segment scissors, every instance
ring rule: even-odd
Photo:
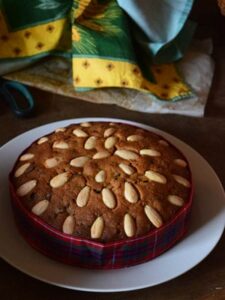
[[[33,111],[34,107],[34,100],[31,94],[27,88],[22,84],[18,82],[9,80],[6,80],[0,77],[0,100],[3,99],[9,106],[15,115],[19,117],[25,117],[29,115]],[[23,103],[25,103],[25,107],[19,105],[19,100],[18,102],[17,96],[18,96],[23,99]]]

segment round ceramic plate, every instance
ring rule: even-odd
[[[189,146],[178,139],[160,130],[138,123],[123,120],[99,118],[85,118],[81,119],[72,119],[48,124],[29,131],[15,138],[0,148],[0,217],[1,221],[0,232],[1,241],[0,246],[0,254],[3,259],[13,266],[25,273],[39,280],[63,287],[78,290],[100,292],[110,292],[127,291],[139,289],[156,285],[177,277],[195,266],[207,256],[213,249],[219,240],[223,232],[225,224],[225,195],[221,184],[216,174],[204,158]],[[191,218],[190,230],[183,240],[166,252],[152,261],[129,268],[116,270],[95,270],[83,269],[65,265],[52,260],[38,253],[29,246],[18,233],[15,226],[11,209],[8,188],[8,175],[18,155],[33,141],[59,127],[66,126],[73,123],[87,122],[90,121],[117,121],[137,126],[157,133],[163,136],[180,149],[186,156],[190,163],[192,171],[195,188],[193,211]]]

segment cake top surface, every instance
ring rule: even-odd
[[[117,241],[144,235],[154,229],[162,226],[173,218],[180,209],[190,200],[191,186],[191,175],[187,160],[180,151],[163,138],[156,134],[143,129],[122,123],[93,122],[87,123],[74,124],[64,128],[60,128],[36,141],[21,154],[16,163],[12,175],[12,182],[18,197],[25,208],[51,226],[66,234],[72,235],[76,237],[105,242]]]

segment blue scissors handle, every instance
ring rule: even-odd
[[[25,117],[27,116],[33,111],[34,107],[34,101],[32,95],[24,85],[18,82],[14,81],[9,81],[0,79],[0,93],[2,93],[5,101],[6,101],[14,113],[19,117]],[[13,94],[13,90],[14,90],[22,96],[26,101],[26,107],[24,108],[19,106],[18,102]]]

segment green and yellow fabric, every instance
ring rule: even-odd
[[[192,94],[191,90],[183,81],[176,69],[176,65],[172,61],[168,55],[169,52],[174,58],[174,51],[167,51],[166,63],[158,63],[156,57],[161,50],[151,41],[152,49],[158,48],[155,53],[142,48],[140,40],[136,39],[137,31],[132,29],[133,25],[140,30],[138,37],[146,36],[139,23],[135,24],[135,19],[131,20],[132,16],[128,17],[129,12],[120,6],[122,1],[108,0],[36,0],[29,1],[23,0],[0,0],[0,75],[19,69],[50,55],[62,56],[71,61],[72,69],[72,83],[76,91],[86,91],[91,89],[117,87],[136,89],[154,95],[156,99],[166,101],[174,101],[189,98]],[[178,45],[174,38],[174,42],[169,40],[162,46],[168,50],[168,45]],[[190,9],[192,1],[188,1]]]

